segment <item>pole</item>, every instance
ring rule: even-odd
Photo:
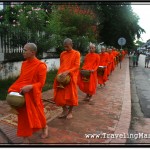
[[[120,70],[121,68],[121,56],[120,58]],[[121,46],[121,51],[122,49],[122,44]],[[120,51],[120,53],[121,53],[121,52]]]

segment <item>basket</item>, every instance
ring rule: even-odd
[[[80,71],[82,78],[82,80],[85,82],[89,82],[90,77],[91,73],[89,70],[82,70]]]
[[[106,66],[99,66],[97,70],[97,74],[100,76],[103,76],[104,74],[104,73]]]
[[[70,75],[65,76],[67,77],[62,77],[61,74],[58,74],[56,78],[56,79],[59,84],[57,87],[63,88],[70,83],[70,79],[71,81]]]
[[[82,76],[86,77],[90,77],[91,72],[88,70],[81,70],[80,72]]]

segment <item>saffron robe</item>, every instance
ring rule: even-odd
[[[117,63],[116,59],[118,59],[116,57],[118,56],[118,52],[117,51],[113,49],[112,52],[112,53],[114,57],[114,64],[116,68]]]
[[[108,71],[108,75],[110,75],[110,74],[114,69],[114,57],[111,51],[109,54],[109,60]]]
[[[79,73],[78,80],[78,85],[80,90],[87,94],[93,95],[94,93],[95,95],[97,84],[97,69],[99,65],[100,59],[99,55],[95,53],[88,53],[85,57],[83,67],[82,65],[82,69],[87,70],[94,70],[94,72],[91,72],[91,73],[90,77],[89,82],[85,82],[83,81],[81,73]]]
[[[79,70],[80,64],[80,53],[78,51],[71,49],[73,50],[67,51],[65,51],[61,53],[60,58],[60,66],[57,73],[58,74],[62,73],[66,71],[70,71],[69,72],[71,79],[70,83],[63,88],[64,89],[57,87],[59,84],[56,79],[55,77],[53,86],[54,90],[54,100],[57,106],[66,106],[64,105],[72,106],[76,106],[78,105],[78,101],[77,84],[77,78]]]
[[[124,50],[122,50],[121,55],[122,53],[122,57],[121,60],[123,60],[126,54]]]
[[[103,53],[101,53],[99,54],[100,60],[99,66],[106,66],[104,73],[104,75],[103,76],[97,75],[98,80],[98,84],[104,84],[108,79],[107,73],[108,69],[107,71],[108,67],[109,57],[107,53],[105,52]]]
[[[46,64],[42,62],[36,58],[35,58],[31,60],[27,60],[23,62],[21,68],[21,72],[19,78],[9,87],[8,92],[20,92],[20,89],[24,86],[32,84],[33,85],[33,89],[30,91],[24,94],[26,103],[25,104],[23,107],[19,108],[17,108],[18,113],[19,111],[18,118],[18,123],[17,132],[17,136],[23,136],[21,137],[31,136],[33,133],[34,132],[46,126],[46,118],[44,112],[44,108],[41,97],[42,97],[41,92],[42,94],[42,88],[44,85],[46,77],[47,68]]]

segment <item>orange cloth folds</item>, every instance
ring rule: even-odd
[[[82,76],[79,72],[78,81],[78,85],[81,91],[85,92],[84,93],[92,95],[95,94],[97,85],[97,67],[98,69],[100,59],[98,54],[94,53],[88,53],[85,57],[84,63],[82,69],[87,70],[93,70],[95,71],[91,73],[90,77],[89,82],[84,82],[82,78]]]
[[[21,73],[18,79],[12,84],[8,90],[8,94],[10,92],[20,92],[20,88],[21,88],[26,85],[33,85],[33,89],[29,92],[24,94],[26,102],[26,105],[20,108],[18,108],[19,115],[18,116],[18,128],[17,135],[20,136],[30,136],[34,133],[33,132],[45,127],[46,123],[46,118],[44,112],[44,107],[42,102],[41,95],[42,88],[44,85],[46,78],[47,68],[45,64],[36,58],[32,59],[34,60],[28,60],[23,62],[21,69]]]
[[[99,66],[106,66],[104,73],[104,75],[102,76],[97,75],[98,80],[98,84],[104,84],[108,79],[108,75],[107,77],[108,73],[108,66],[109,58],[108,53],[104,52],[105,53],[101,53],[99,54],[100,60]]]
[[[66,105],[71,106],[77,106],[78,104],[77,86],[77,78],[79,70],[80,62],[80,53],[78,51],[74,50],[69,50],[71,51],[65,51],[61,53],[60,58],[60,67],[57,74],[64,73],[62,72],[68,71],[70,71],[69,72],[71,79],[70,83],[67,85],[66,85],[64,89],[59,88],[57,87],[59,83],[57,81],[55,77],[53,88],[54,86],[54,100],[58,106],[62,106]]]

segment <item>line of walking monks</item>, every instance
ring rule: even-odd
[[[59,76],[60,75],[65,76],[70,75],[71,79],[70,83],[63,88],[58,88],[60,83],[56,78],[54,82],[54,100],[57,106],[62,106],[63,110],[62,114],[58,117],[62,118],[67,117],[65,118],[69,119],[73,117],[72,112],[73,106],[77,106],[78,102],[77,87],[86,94],[85,98],[82,100],[90,102],[88,103],[92,105],[94,104],[92,97],[96,92],[97,84],[101,85],[100,86],[100,87],[105,86],[105,84],[108,80],[109,75],[113,72],[118,63],[123,60],[127,52],[128,51],[122,50],[121,52],[115,49],[116,48],[110,49],[106,49],[104,46],[101,50],[101,51],[100,55],[95,52],[96,48],[94,44],[91,43],[89,47],[89,53],[85,56],[84,61],[82,66],[80,66],[80,53],[72,48],[72,43],[71,41],[64,43],[65,50],[67,51],[62,52],[61,56],[60,57],[60,67],[58,71]]]
[[[62,106],[63,110],[62,114],[60,114],[59,118],[63,118],[70,119],[74,117],[72,113],[73,107],[78,105],[78,88],[86,94],[84,100],[89,102],[89,104],[94,104],[92,97],[96,91],[97,85],[98,83],[101,87],[106,85],[105,84],[108,80],[109,75],[112,73],[120,60],[122,61],[126,55],[127,51],[122,50],[121,52],[117,51],[115,48],[111,49],[107,49],[103,47],[100,54],[95,53],[96,48],[94,44],[90,44],[89,49],[89,53],[85,56],[84,61],[82,66],[79,59],[81,59],[79,51],[73,49],[73,44],[71,39],[68,38],[64,40],[64,51],[60,55],[60,66],[53,84],[54,92],[53,100],[54,100],[57,106]],[[45,138],[48,137],[48,127],[46,122],[46,118],[44,112],[44,107],[42,101],[41,94],[46,78],[47,69],[46,64],[37,59],[35,56],[37,49],[36,45],[33,43],[27,43],[24,47],[24,58],[26,58],[26,61],[24,61],[21,68],[21,72],[19,78],[8,88],[8,93],[12,92],[16,92],[20,93],[20,89],[23,92],[26,102],[26,104],[22,107],[17,109],[19,113],[18,115],[18,119],[17,136],[21,136],[24,137],[24,142],[28,142],[28,137],[32,135],[36,131],[43,128],[43,133],[41,138]]]

